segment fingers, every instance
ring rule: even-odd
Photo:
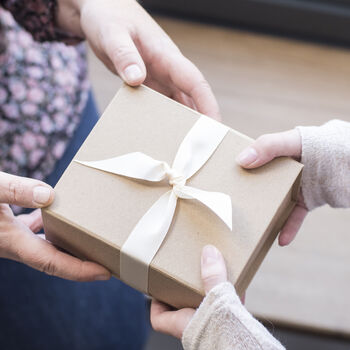
[[[289,131],[272,134],[267,134],[260,137],[249,147],[242,151],[235,160],[243,167],[249,169],[264,165],[276,157],[285,156],[300,158],[302,149],[300,132],[295,129]],[[284,246],[290,244],[299,230],[308,211],[304,205],[300,202],[299,202],[289,217],[279,236],[279,245]]]
[[[196,310],[187,308],[172,312],[170,307],[152,299],[151,312],[151,321],[153,328],[157,331],[172,335],[180,339],[181,339],[183,332],[187,326],[194,314]],[[207,293],[215,286],[227,280],[227,275],[225,263],[222,254],[213,246],[209,245],[204,247],[202,253],[201,266],[202,276],[205,292]]]
[[[4,257],[21,262],[33,268],[51,275],[74,281],[83,281],[106,280],[110,278],[110,272],[103,267],[95,263],[81,260],[60,251],[49,242],[35,235],[27,228],[23,225],[17,225],[14,231],[9,234],[9,243]]]
[[[53,200],[54,196],[54,192],[52,188],[48,185],[40,181],[8,174],[0,171],[0,203],[14,204],[19,206],[31,208],[40,208],[49,205]]]
[[[171,307],[152,299],[151,312],[151,321],[153,328],[157,331],[172,335],[180,339],[181,339],[183,332],[196,311],[193,309],[187,308],[175,311],[171,311]],[[227,281],[227,274],[224,259],[221,253],[212,245],[208,245],[203,248],[201,262],[201,271],[205,292],[207,293],[215,286],[223,282]]]
[[[276,157],[285,156],[289,156],[299,158],[301,155],[301,138],[298,130],[294,129],[289,131],[272,134],[267,134],[260,137],[249,147],[242,151],[235,160],[243,167],[246,168],[255,168],[264,165]]]
[[[132,86],[136,86],[142,84],[146,77],[146,68],[142,58],[141,57],[136,46],[129,33],[116,25],[112,25],[105,28],[102,35],[104,49],[119,75],[126,83]]]
[[[279,235],[279,245],[281,246],[285,246],[291,243],[295,237],[301,226],[308,212],[308,210],[303,206],[299,204],[297,204],[287,220],[284,226]]]
[[[160,332],[171,335],[179,339],[181,339],[184,330],[187,326],[196,311],[194,309],[186,308],[179,310],[175,311],[171,311],[170,307],[158,301],[153,299],[151,306],[151,322],[152,326],[155,331]]]
[[[196,108],[200,112],[214,118],[220,121],[220,113],[218,105],[210,86],[196,66],[179,52],[179,53],[171,57],[169,64],[169,73],[173,84],[184,93],[188,96],[192,98]]]
[[[30,214],[26,214],[18,215],[17,218],[23,223],[33,232],[38,232],[42,229],[43,225],[42,217],[40,209],[35,210]]]
[[[196,106],[194,103],[193,99],[184,93],[179,90],[172,94],[171,98],[192,109],[196,110]]]
[[[212,288],[221,283],[227,281],[227,272],[225,262],[223,257],[221,253],[217,249],[217,248],[211,245],[208,245],[203,248],[201,262],[201,274],[203,282],[205,292],[208,293]]]

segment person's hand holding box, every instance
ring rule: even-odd
[[[247,169],[251,169],[259,167],[269,162],[276,157],[285,156],[289,156],[299,160],[301,156],[301,138],[298,130],[295,129],[285,132],[273,134],[268,134],[261,136],[249,147],[239,154],[236,161],[243,167]],[[287,245],[293,240],[309,210],[305,206],[303,195],[301,190],[299,195],[299,199],[293,211],[284,226],[279,235],[279,244],[283,246]]]
[[[281,343],[270,334],[265,327],[248,312],[240,300],[233,285],[227,281],[227,271],[222,254],[212,244],[203,248],[201,259],[201,275],[206,296],[197,310],[187,308],[174,311],[171,307],[152,299],[151,310],[151,323],[154,329],[181,339],[185,350],[205,350],[209,349],[224,350],[238,349],[253,350],[259,349],[264,350],[285,350]]]
[[[71,280],[82,281],[107,280],[111,277],[109,271],[103,267],[95,263],[81,260],[66,253],[61,251],[40,235],[34,234],[42,229],[42,219],[40,210],[38,209],[29,214],[24,214],[17,216],[14,215],[9,205],[11,204],[31,208],[41,208],[50,204],[54,198],[54,191],[49,185],[37,180],[16,176],[2,172],[0,172],[0,258],[4,258],[14,260],[25,264],[37,270],[59,277]]]
[[[350,179],[348,175],[350,170],[350,123],[338,120],[333,120],[319,127],[300,127],[284,132],[264,135],[260,137],[249,147],[242,151],[237,158],[237,162],[246,169],[251,169],[259,167],[278,157],[289,156],[301,161],[304,165],[299,201],[284,226],[279,236],[279,242],[280,246],[288,245],[295,237],[309,211],[326,204],[336,208],[345,208],[350,207]]]
[[[128,85],[135,86],[143,83],[159,92],[203,113],[217,119],[219,115],[218,105],[209,85],[199,70],[190,60],[185,57],[171,39],[142,7],[134,0],[58,0],[59,6],[57,21],[62,28],[80,38],[86,38],[96,55],[111,71],[117,73]]]
[[[294,239],[308,211],[325,204],[329,204],[333,207],[350,207],[350,123],[334,120],[320,127],[300,127],[286,132],[264,135],[260,137],[251,145],[240,153],[236,159],[240,165],[248,169],[253,169],[261,166],[280,156],[290,156],[302,161],[305,165],[302,180],[302,190],[299,200],[280,233],[279,238],[280,245],[287,245]],[[151,314],[151,323],[155,330],[169,334],[182,340],[185,350],[217,349],[222,350],[237,348],[252,349],[280,350],[285,349],[277,340],[273,338],[261,324],[253,318],[240,302],[232,285],[226,282],[226,270],[222,255],[213,247],[207,247],[203,250],[201,267],[203,283],[207,295],[197,310],[187,308],[175,311],[169,307],[155,300],[152,301]]]

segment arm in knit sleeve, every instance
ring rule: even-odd
[[[281,350],[285,349],[245,308],[241,303],[232,284],[225,282],[212,289],[205,298],[193,317],[183,334],[182,342],[185,350],[207,350],[211,349],[224,350],[251,350]],[[301,160],[304,165],[302,181],[302,190],[306,206],[310,210],[328,203],[331,207],[350,207],[350,123],[338,120],[333,120],[319,127],[297,127],[300,133],[302,141],[302,155]]]
[[[309,127],[297,127],[300,133],[302,141],[302,155],[301,160],[304,165],[302,180],[302,191],[306,207],[310,210],[328,203],[331,207],[350,207],[350,123],[338,120],[333,120],[321,126],[317,127],[313,126]]]
[[[255,350],[285,350],[281,343],[272,336],[262,324],[255,319],[246,309],[242,304],[231,283],[227,282],[218,285],[211,290],[205,298],[193,317],[183,334],[182,341],[185,350]]]

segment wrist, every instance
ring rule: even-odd
[[[297,127],[301,135],[302,143],[302,158],[301,160],[304,165],[302,180],[302,190],[306,206],[310,210],[328,203],[332,207],[350,207],[350,182],[348,176],[350,169],[350,164],[345,160],[349,159],[350,151],[350,144],[349,140],[350,134],[350,123],[337,120],[333,120],[319,127]]]
[[[76,37],[83,38],[84,36],[80,23],[80,12],[86,0],[57,0],[58,7],[56,17],[56,21],[59,28],[68,33]]]

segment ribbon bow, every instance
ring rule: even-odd
[[[180,145],[171,168],[166,162],[156,160],[142,152],[136,152],[109,159],[98,161],[75,161],[81,164],[100,170],[127,177],[155,182],[161,181],[167,178],[172,189],[161,196],[151,207],[138,222],[122,247],[120,259],[120,278],[125,282],[135,288],[146,293],[148,292],[148,270],[150,264],[160,247],[168,231],[173,218],[178,198],[187,199],[196,199],[213,211],[232,231],[232,206],[230,196],[219,192],[210,192],[187,186],[186,181],[198,171],[208,160],[222,141],[228,131],[227,127],[205,116],[201,116],[185,137]]]

